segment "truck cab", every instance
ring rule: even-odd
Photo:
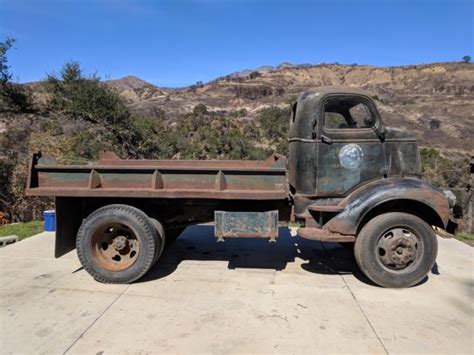
[[[399,129],[386,128],[374,102],[368,94],[360,90],[326,87],[313,91],[309,91],[300,96],[293,108],[293,113],[290,122],[289,145],[289,179],[292,190],[302,195],[313,198],[329,197],[336,198],[345,196],[358,187],[370,181],[392,177],[421,177],[421,165],[415,137]]]
[[[400,129],[387,127],[378,111],[374,101],[369,94],[361,90],[335,87],[324,87],[303,93],[294,104],[290,121],[288,171],[289,189],[294,199],[294,219],[301,219],[308,225],[322,227],[339,212],[349,207],[355,198],[361,194],[370,195],[376,192],[377,205],[389,201],[399,209],[407,209],[411,205],[404,202],[412,200],[417,214],[422,214],[434,225],[445,228],[449,219],[449,206],[444,192],[420,180],[421,176],[421,165],[416,138],[411,134]],[[346,235],[350,234],[355,235],[363,216],[355,216],[356,211],[346,211],[345,218],[337,218],[325,227]],[[375,207],[373,200],[364,213]],[[437,195],[438,199],[433,199],[432,194]],[[396,195],[389,195],[396,190]],[[355,218],[349,221],[348,216]],[[419,196],[420,191],[426,192]]]
[[[416,138],[403,130],[386,126],[371,96],[363,91],[349,88],[324,87],[303,93],[293,106],[290,122],[288,170],[289,190],[293,199],[292,218],[303,226],[298,229],[298,234],[304,238],[322,241],[355,242],[354,252],[358,265],[371,280],[381,285],[396,287],[411,285],[420,280],[421,276],[426,274],[434,263],[437,247],[436,237],[433,228],[442,231],[455,225],[452,212],[455,202],[450,191],[444,191],[421,180],[421,165]]]

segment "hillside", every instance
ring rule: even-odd
[[[167,94],[164,91],[149,83],[145,81],[134,76],[127,76],[117,80],[112,80],[104,82],[109,85],[118,91],[119,91],[122,97],[127,103],[131,103],[140,102],[154,98],[160,98]]]
[[[50,206],[51,201],[40,199],[26,199],[23,192],[26,183],[27,163],[32,153],[40,150],[54,155],[60,163],[86,162],[96,160],[101,150],[113,150],[122,158],[211,159],[265,159],[273,150],[285,154],[288,146],[287,138],[289,106],[303,91],[320,86],[333,85],[363,88],[372,94],[387,125],[405,128],[417,136],[421,145],[430,148],[422,151],[424,178],[432,183],[454,189],[463,205],[467,206],[470,194],[469,158],[474,155],[474,65],[465,63],[446,63],[384,68],[351,65],[308,65],[296,66],[286,63],[276,68],[266,67],[234,73],[207,83],[178,89],[160,88],[133,76],[102,82],[97,77],[84,75],[76,62],[64,65],[73,79],[54,78],[47,83],[11,84],[0,89],[0,210],[11,220],[28,220],[39,218],[41,211]]]
[[[217,79],[209,83],[175,90],[163,90],[136,78],[128,77],[110,82],[126,100],[131,110],[142,115],[162,115],[162,109],[168,121],[180,114],[190,112],[197,104],[204,104],[211,111],[220,112],[224,114],[243,109],[247,112],[248,118],[252,119],[261,108],[274,105],[282,107],[305,90],[319,86],[339,85],[366,89],[376,97],[379,110],[388,124],[404,128],[416,134],[422,146],[439,148],[446,152],[470,154],[474,151],[474,65],[463,63],[438,63],[422,65],[398,67],[382,67],[347,65],[321,65],[296,67],[290,64],[284,64],[277,68],[263,67],[254,71],[248,70]]]

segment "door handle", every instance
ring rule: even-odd
[[[322,142],[323,142],[327,144],[331,144],[333,143],[332,139],[324,135],[321,135],[321,138]]]

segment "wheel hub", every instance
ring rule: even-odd
[[[114,238],[112,242],[112,246],[118,251],[124,250],[128,245],[128,239],[124,236],[118,236]]]
[[[112,271],[121,271],[130,267],[137,260],[140,249],[140,244],[139,240],[132,229],[122,223],[112,222],[97,229],[93,235],[91,241],[91,252],[96,262],[106,269]]]
[[[379,259],[384,266],[391,269],[400,270],[406,268],[415,261],[417,255],[418,243],[418,239],[413,233],[406,229],[402,228],[395,228],[385,233],[380,239],[377,244]]]

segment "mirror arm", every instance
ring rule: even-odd
[[[385,141],[385,132],[379,130],[375,125],[375,124],[371,126],[374,131],[379,139],[383,142]]]

